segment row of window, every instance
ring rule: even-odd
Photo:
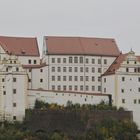
[[[122,81],[124,82],[125,81],[125,77],[122,77]],[[140,77],[138,77],[138,82],[140,82]],[[130,80],[132,80],[131,77]]]
[[[32,69],[27,70],[30,72],[32,72]],[[40,69],[41,74],[43,71],[43,69]]]
[[[140,68],[134,68],[133,72],[137,72],[140,73]],[[132,68],[126,68],[126,72],[131,72],[130,69],[132,70]]]
[[[13,81],[14,82],[18,81],[17,80],[14,76]],[[6,79],[2,78],[2,82],[5,82],[5,80]]]
[[[55,77],[57,76],[52,76],[52,81],[85,81],[83,80],[88,81],[93,81],[94,82],[95,81],[95,77],[93,76],[88,77],[90,76],[59,76]],[[101,77],[98,77],[98,82],[101,82]],[[84,80],[84,78],[85,78],[85,79]]]
[[[17,92],[17,90],[15,89],[13,89],[13,94],[16,94]],[[3,95],[6,95],[6,91],[3,91]]]
[[[78,85],[72,86],[73,85],[65,86],[67,85],[62,86],[58,85],[59,86],[52,85],[52,90],[57,90],[70,91],[74,90],[75,91],[79,91],[77,90],[83,91],[84,90],[84,86],[83,85],[77,86]],[[89,90],[90,86],[85,86],[85,90],[88,91],[90,90],[90,88]],[[91,87],[91,91],[95,91],[95,86],[91,86]],[[98,91],[101,91],[101,86],[96,87],[98,88]],[[79,89],[78,90],[78,88],[79,88]]]
[[[133,102],[134,104],[138,104],[136,103],[140,104],[140,99],[134,99]],[[122,99],[122,103],[125,104],[126,103],[126,99]]]
[[[7,72],[13,68],[11,67],[6,67],[6,72]],[[19,71],[19,69],[20,68],[16,67],[15,71]]]
[[[121,89],[121,93],[124,93],[125,91],[125,89]],[[140,92],[140,88],[138,88],[138,92]],[[132,89],[129,90],[132,91]]]
[[[52,67],[52,70],[50,71],[55,72],[84,72],[84,67],[80,67],[78,70],[78,67]],[[85,67],[85,72],[89,72],[90,68],[89,67]],[[95,69],[93,66],[91,69],[92,74],[93,73],[95,73]],[[101,68],[98,68],[98,73],[101,73],[102,72]]]
[[[89,62],[89,58],[85,58],[85,62],[84,59],[84,57],[69,57],[68,59],[64,58],[54,58],[50,59],[52,60],[52,63],[84,63],[84,62],[88,64]],[[93,57],[91,60],[92,65],[93,64],[95,64],[95,60]],[[101,64],[101,59],[97,59],[97,63],[100,64]],[[107,59],[102,60],[104,61],[104,64],[107,64]]]
[[[37,64],[37,60],[33,60],[29,59],[28,62],[28,64]],[[33,62],[32,63],[32,61],[33,61]]]

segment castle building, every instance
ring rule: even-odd
[[[22,121],[25,115],[25,110],[28,108],[33,108],[36,100],[41,100],[50,103],[56,103],[62,105],[66,105],[67,101],[72,101],[73,103],[86,104],[97,104],[104,100],[105,102],[109,102],[112,96],[112,103],[118,107],[122,107],[133,111],[134,120],[140,127],[140,122],[138,118],[140,112],[138,109],[140,105],[140,85],[139,87],[140,79],[140,57],[135,55],[135,54],[132,50],[126,54],[121,54],[116,44],[114,39],[102,38],[73,37],[67,37],[45,36],[43,41],[42,56],[40,56],[37,40],[36,38],[10,37],[6,37],[0,36],[0,119],[2,120],[6,119],[11,121],[15,120]]]

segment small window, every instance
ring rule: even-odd
[[[83,57],[80,57],[80,63],[83,63]]]
[[[69,67],[69,72],[72,72],[72,67]]]
[[[58,72],[61,72],[61,68],[59,66],[57,69]]]
[[[66,67],[63,67],[63,72],[66,72]]]
[[[78,68],[76,67],[74,67],[74,71],[77,72],[78,72]]]
[[[122,81],[125,81],[125,77],[122,77]]]
[[[74,81],[78,81],[78,77],[76,76],[74,76]]]
[[[60,91],[61,90],[61,86],[59,85],[58,87],[57,85],[57,89]]]
[[[74,89],[76,92],[78,90],[78,86],[75,86]]]
[[[98,77],[98,82],[101,82],[101,77]]]
[[[92,86],[92,91],[95,91],[95,86]]]
[[[138,88],[138,92],[140,92],[140,88]]]
[[[134,98],[134,104],[138,103],[137,102],[136,98],[135,100]]]
[[[86,59],[86,63],[89,63],[89,59],[87,57]]]
[[[3,91],[3,95],[6,95],[6,91]]]
[[[69,57],[69,63],[72,63],[72,57]]]
[[[63,81],[66,81],[66,76],[63,76]]]
[[[74,57],[74,63],[78,63],[78,57]]]
[[[43,79],[40,79],[41,84],[43,81]]]
[[[138,79],[139,83],[140,81],[140,76]]]
[[[55,67],[52,67],[52,72],[55,72]]]
[[[88,76],[85,77],[87,82],[88,80],[89,82],[89,77]]]
[[[52,63],[55,63],[55,58],[52,58]]]
[[[81,84],[80,89],[82,92],[83,90],[83,86]]]
[[[138,101],[140,105],[140,98]]]
[[[52,90],[55,90],[55,86],[53,84],[52,86]]]
[[[66,91],[66,86],[63,86],[63,90]]]
[[[101,73],[101,68],[98,68],[98,73]]]
[[[107,59],[104,59],[104,64],[107,64]]]
[[[106,93],[106,88],[104,88],[104,93]]]
[[[43,72],[43,69],[40,69],[40,72]]]
[[[124,89],[121,89],[121,92],[124,93]]]
[[[98,64],[101,64],[101,59],[98,59]]]
[[[16,120],[16,116],[13,116],[13,120]]]
[[[13,62],[16,64],[16,61]]]
[[[69,81],[72,81],[72,76],[69,76]]]
[[[19,71],[19,69],[20,68],[16,67],[16,71]]]
[[[92,59],[92,64],[95,64],[95,59]]]
[[[80,81],[83,81],[83,76],[80,76]]]
[[[29,58],[28,63],[31,64],[31,60]]]
[[[96,72],[95,71],[95,68],[93,66],[92,68],[92,73]]]
[[[98,86],[98,91],[101,91],[101,86]]]
[[[2,82],[6,81],[4,80],[6,79],[2,78]]]
[[[36,62],[38,61],[34,60],[34,64],[38,63]]]
[[[126,72],[129,72],[129,68],[126,68]]]
[[[52,81],[55,81],[55,76],[52,76]]]
[[[16,89],[13,89],[13,94],[16,94]]]
[[[33,71],[31,70],[33,69],[29,69],[29,72]]]
[[[61,81],[61,77],[59,75],[57,78],[58,81]]]
[[[124,104],[125,103],[125,99],[122,99],[122,103]]]
[[[31,79],[28,79],[28,82],[31,82]]]
[[[16,107],[16,103],[13,103],[13,107]]]
[[[83,67],[80,67],[80,72],[83,72]]]
[[[63,58],[63,63],[66,63],[66,58]]]
[[[16,82],[16,78],[13,78],[13,82]]]
[[[69,88],[70,92],[72,90],[72,86],[70,84]]]
[[[57,63],[61,63],[61,59],[59,58],[57,58]]]
[[[106,78],[104,78],[104,83],[106,83]]]
[[[86,91],[90,90],[89,89],[89,86],[86,86]]]
[[[89,72],[89,70],[87,66],[86,68],[86,72]]]

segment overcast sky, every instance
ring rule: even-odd
[[[138,54],[140,54],[140,0],[0,0],[0,35],[15,36],[29,36],[38,37],[40,49],[42,46],[43,35],[50,36],[48,35],[75,36],[79,36],[102,37],[108,37],[115,38],[118,45],[120,49],[124,52],[128,52],[132,48]]]

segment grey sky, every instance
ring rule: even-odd
[[[44,35],[50,35],[73,36],[81,36],[102,37],[108,37],[115,38],[120,49],[124,52],[128,52],[132,48],[138,54],[140,54],[140,0],[0,0],[0,35],[17,36],[37,36],[39,40],[40,47],[42,47],[42,40]]]

